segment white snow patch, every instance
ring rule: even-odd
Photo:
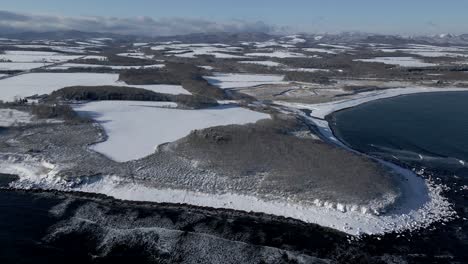
[[[321,53],[333,54],[337,54],[336,52],[328,49],[314,48],[304,48],[303,50],[308,52]]]
[[[214,67],[212,66],[197,66],[200,68],[207,70],[214,70]]]
[[[370,62],[374,62],[388,64],[393,65],[397,65],[403,67],[424,67],[437,66],[437,64],[423,62],[422,60],[411,57],[375,57],[377,58],[369,59],[357,59],[353,61]]]
[[[86,60],[93,60],[106,61],[109,59],[105,56],[95,55],[89,55],[84,57],[81,59]]]
[[[33,62],[0,62],[0,71],[23,71],[44,67],[52,64],[49,63]]]
[[[0,81],[0,100],[7,101],[13,101],[17,98],[22,98],[30,96],[48,94],[59,89],[70,86],[102,86],[106,85],[113,86],[121,86],[141,88],[156,92],[172,94],[191,94],[181,86],[175,85],[127,85],[126,83],[118,81],[119,75],[115,74],[89,73],[29,73],[1,80]]]
[[[117,56],[133,58],[142,59],[151,59],[155,56],[149,55],[144,54],[146,53],[138,52],[132,52],[128,53],[121,53],[117,54]]]
[[[273,51],[275,52],[267,53],[260,52],[256,53],[249,53],[245,54],[246,56],[261,57],[283,58],[290,58],[307,57],[307,56],[301,53],[297,53],[288,51]]]
[[[277,62],[269,61],[239,61],[239,63],[250,64],[256,64],[271,67],[278,67],[282,66],[282,64]]]
[[[301,35],[289,35],[291,36],[286,36],[281,39],[286,39],[288,44],[289,43],[294,44],[304,43],[306,42],[305,38],[304,40]]]
[[[404,48],[387,48],[379,49],[383,52],[402,52],[416,55],[426,57],[468,57],[468,54],[466,54],[467,49],[464,47],[447,47],[427,45],[413,44],[409,44]]]
[[[337,49],[353,49],[352,47],[341,45],[325,44],[321,43],[323,44],[318,44],[319,46],[328,47],[334,48]]]
[[[283,70],[288,71],[305,72],[317,72],[321,71],[324,72],[328,72],[331,70],[327,69],[310,68],[287,68]]]
[[[118,70],[131,69],[136,69],[157,68],[162,68],[166,66],[163,64],[146,65],[136,66],[123,66],[107,65],[87,64],[71,63],[67,63],[62,65],[50,67],[47,69],[56,70],[67,70],[67,69],[79,67],[80,68],[102,68],[102,67],[114,69]]]
[[[36,51],[5,51],[5,54],[0,54],[0,60],[6,61],[17,62],[54,62],[54,63],[66,61],[80,58],[82,56],[72,55],[65,55],[58,53],[54,52]]]
[[[150,44],[148,43],[133,43],[133,46],[138,47],[146,46]]]
[[[19,45],[14,45],[15,47],[27,49],[46,48],[56,51],[63,52],[75,53],[79,53],[80,54],[85,53],[85,47],[75,46],[57,46],[47,45],[29,44],[23,44]]]
[[[219,87],[223,89],[240,88],[250,87],[255,86],[266,84],[283,84],[288,83],[283,81],[284,77],[283,75],[276,75],[254,74],[224,74],[218,73],[213,76],[205,76],[204,78],[211,84]]]
[[[166,56],[174,56],[186,58],[195,58],[202,55],[211,55],[217,58],[232,59],[236,59],[247,58],[239,54],[229,54],[232,53],[238,53],[243,49],[240,47],[235,47],[224,44],[216,44],[198,43],[193,44],[168,44],[156,46],[151,48],[153,50],[160,51],[164,51],[166,54]]]
[[[186,136],[193,130],[222,125],[253,123],[261,119],[270,118],[269,115],[238,107],[224,106],[198,110],[170,109],[177,104],[162,102],[109,101],[89,103],[75,106],[74,109],[81,114],[89,114],[97,120],[104,128],[108,136],[107,141],[93,145],[92,149],[120,162],[138,159],[154,153],[158,145],[176,140]],[[132,139],[132,143],[128,144],[128,139]]]
[[[0,109],[0,127],[7,127],[16,126],[22,124],[26,124],[31,123],[32,115],[26,112],[13,109]]]

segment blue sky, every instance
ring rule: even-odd
[[[1,0],[0,10],[26,13],[71,16],[97,16],[128,17],[146,16],[156,19],[176,17],[224,21],[236,19],[251,21],[262,21],[266,23],[281,26],[288,26],[295,31],[316,32],[334,32],[356,30],[377,33],[425,34],[430,33],[468,33],[468,1],[462,0],[394,0],[390,1],[378,0],[262,0],[237,0],[233,1],[213,0],[67,0]]]

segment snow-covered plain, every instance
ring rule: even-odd
[[[283,66],[282,64],[277,62],[271,61],[239,61],[239,63],[248,64],[256,64],[271,67],[278,67]]]
[[[99,55],[88,55],[84,57],[83,56],[82,60],[92,60],[107,61],[108,59],[108,57]]]
[[[320,46],[333,48],[338,49],[342,49],[344,50],[349,49],[353,49],[352,47],[348,46],[340,45],[330,44],[320,43],[322,44],[317,44]]]
[[[125,57],[141,59],[151,59],[154,57],[151,55],[146,55],[145,53],[139,52],[132,52],[128,53],[121,53],[117,54],[118,56]]]
[[[52,64],[49,63],[33,62],[0,62],[0,71],[23,71],[38,68],[44,67]]]
[[[211,84],[219,87],[223,89],[242,88],[251,87],[266,84],[284,84],[288,83],[283,81],[284,77],[283,75],[275,75],[253,74],[223,74],[219,73],[212,76],[205,76],[204,78]]]
[[[49,49],[56,51],[63,52],[76,53],[81,54],[86,52],[85,49],[87,47],[77,46],[57,46],[53,45],[37,44],[21,44],[19,45],[13,45],[16,47],[26,49],[46,48]]]
[[[166,56],[173,56],[187,58],[195,58],[202,55],[211,55],[217,58],[230,59],[241,59],[247,57],[238,54],[243,48],[222,44],[209,44],[205,43],[183,44],[177,44],[169,43],[166,44],[155,46],[150,49],[158,51],[164,51],[166,54]]]
[[[194,48],[191,50],[187,52],[179,54],[173,55],[177,57],[191,58],[195,58],[196,56],[207,55],[211,55],[217,58],[232,59],[239,59],[248,58],[242,55],[230,54],[224,52],[234,52],[231,50],[226,50],[225,48],[219,49],[221,48],[211,47],[200,47],[198,48]]]
[[[113,86],[121,86],[141,88],[161,93],[174,94],[191,94],[181,86],[175,85],[127,85],[126,83],[118,81],[119,75],[117,74],[87,73],[29,73],[1,80],[0,81],[0,100],[7,101],[13,101],[17,98],[22,98],[35,95],[49,94],[54,91],[65,87],[74,86],[102,86],[106,85]]]
[[[423,62],[422,60],[411,57],[375,57],[377,58],[369,59],[357,59],[354,61],[369,62],[374,62],[388,64],[393,65],[397,65],[403,67],[426,67],[437,66],[437,64]]]
[[[138,66],[123,66],[107,65],[87,64],[71,63],[67,63],[62,65],[50,67],[47,69],[56,70],[67,70],[71,68],[81,67],[82,68],[99,68],[104,67],[113,69],[117,70],[130,69],[135,69],[144,68],[142,69],[149,68],[162,68],[166,66],[163,64],[146,65]]]
[[[393,53],[394,52],[402,52],[406,53],[420,56],[425,57],[468,57],[467,51],[468,51],[465,47],[445,47],[428,45],[414,44],[409,44],[403,48],[389,48],[387,47],[379,49],[383,52]]]
[[[0,54],[0,60],[15,62],[55,62],[53,63],[71,60],[80,58],[82,56],[72,55],[65,55],[58,53],[54,52],[36,51],[5,51],[5,54]]]
[[[328,49],[316,48],[305,48],[302,50],[309,52],[319,53],[336,54],[336,52]]]
[[[198,110],[191,110],[171,109],[177,104],[164,102],[107,101],[82,104],[74,107],[79,114],[91,116],[102,125],[108,136],[107,140],[92,146],[92,149],[120,162],[128,161],[142,158],[153,153],[158,145],[176,140],[188,135],[193,129],[203,129],[208,127],[224,125],[253,123],[261,119],[270,118],[269,115],[234,106],[222,106]],[[128,143],[131,138],[131,144]]]
[[[307,40],[303,39],[301,35],[293,35],[285,37],[286,38],[287,38],[289,43],[297,44],[300,43],[305,43],[306,41]]]
[[[303,57],[301,58],[307,57],[307,56],[301,53],[292,52],[288,51],[276,51],[272,52],[261,52],[249,53],[245,54],[246,56],[257,57],[263,57],[282,58],[298,58]]]
[[[17,125],[30,123],[32,119],[32,115],[26,112],[20,111],[13,109],[0,109],[0,127],[8,127]]]
[[[310,68],[286,68],[283,70],[288,71],[305,72],[320,72],[318,71],[327,72],[331,71],[328,69],[326,69]]]

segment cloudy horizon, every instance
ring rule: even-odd
[[[103,0],[98,3],[88,0],[77,2],[50,0],[39,1],[18,0],[2,4],[0,12],[0,33],[28,32],[26,31],[40,32],[68,30],[76,30],[86,32],[113,33],[127,35],[164,36],[198,33],[231,32],[260,32],[272,34],[301,33],[334,34],[344,32],[361,32],[377,34],[408,35],[432,35],[444,33],[459,34],[468,33],[463,8],[468,8],[468,4],[441,5],[436,1],[425,1],[424,5],[415,3],[378,3],[366,0],[357,0],[360,4],[350,4],[349,2],[334,0],[327,2],[293,0],[288,4],[278,1],[253,1],[239,0],[238,4],[208,0],[202,4],[184,0],[171,1],[123,0],[110,1]],[[448,7],[451,11],[450,16],[442,12]]]

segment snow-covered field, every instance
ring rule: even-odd
[[[329,44],[322,43],[317,45],[324,47],[328,47],[336,49],[340,49],[344,50],[353,49],[352,47],[343,45],[339,45]]]
[[[171,44],[166,44],[155,46],[150,49],[158,51],[164,51],[166,54],[166,56],[173,56],[187,58],[194,58],[198,56],[205,55],[211,55],[217,58],[228,59],[241,59],[247,57],[238,54],[243,48],[222,44],[208,44],[204,43],[184,44]]]
[[[133,52],[129,53],[121,53],[117,54],[118,56],[125,57],[141,59],[151,59],[154,57],[151,55],[146,55],[145,53],[139,52]]]
[[[271,61],[239,61],[239,63],[248,64],[256,64],[271,67],[277,67],[284,66],[280,63]]]
[[[108,136],[106,141],[92,146],[92,149],[105,155],[117,161],[123,162],[142,158],[153,153],[158,145],[176,140],[188,135],[192,130],[223,125],[252,123],[262,119],[269,118],[269,115],[238,107],[228,106],[223,106],[198,110],[170,109],[177,104],[164,102],[107,101],[89,103],[75,106],[74,108],[78,113],[94,117],[104,128]]]
[[[126,83],[118,81],[119,75],[115,74],[89,73],[29,73],[6,79],[0,80],[0,100],[7,101],[13,101],[17,98],[22,98],[35,95],[49,94],[54,91],[69,86],[102,86],[106,85],[115,86],[121,86],[141,88],[161,93],[176,94],[191,94],[181,86],[175,85],[127,85]]]
[[[53,45],[37,44],[22,44],[18,45],[13,45],[16,47],[26,49],[46,48],[49,49],[56,51],[63,52],[76,53],[80,54],[85,53],[85,47],[79,46],[57,46]]]
[[[309,52],[319,53],[336,54],[336,52],[328,49],[318,48],[305,48],[302,50]]]
[[[287,71],[291,71],[304,72],[317,72],[321,71],[324,72],[328,72],[331,70],[327,69],[309,68],[286,68],[283,70]]]
[[[307,40],[303,39],[301,35],[289,35],[291,36],[286,36],[282,38],[284,40],[288,43],[294,44],[305,43],[306,41]]]
[[[246,56],[257,57],[263,57],[282,58],[303,58],[307,57],[307,56],[301,53],[292,52],[288,51],[276,51],[272,52],[263,52],[249,53],[245,54]]]
[[[0,127],[8,127],[17,125],[30,123],[32,118],[32,115],[26,112],[20,111],[13,109],[0,109]]]
[[[283,81],[284,77],[283,75],[272,75],[250,74],[216,74],[213,76],[209,76],[203,77],[212,84],[217,86],[223,89],[240,88],[251,87],[266,84],[284,84],[288,83]]]
[[[123,66],[107,65],[87,64],[71,63],[67,63],[62,65],[58,66],[49,67],[48,69],[55,70],[66,70],[72,68],[78,67],[85,68],[99,68],[104,67],[119,70],[128,69],[149,68],[162,68],[166,66],[163,64],[146,65],[140,66]]]
[[[410,44],[403,48],[385,48],[379,49],[383,52],[402,52],[416,55],[424,57],[468,57],[467,51],[468,51],[465,47],[446,47],[427,45],[414,44]]]
[[[80,58],[82,56],[72,55],[65,55],[58,53],[54,52],[36,51],[5,51],[5,54],[0,54],[0,60],[4,60],[14,62],[59,62],[71,60]]]
[[[38,68],[50,65],[50,63],[32,62],[0,62],[0,71],[21,71],[30,70],[36,68]]]
[[[375,57],[377,58],[369,59],[357,59],[354,61],[369,62],[374,62],[388,64],[393,65],[397,65],[403,67],[426,67],[437,66],[437,64],[423,62],[422,60],[411,57]]]
[[[107,61],[108,59],[108,57],[99,55],[88,55],[84,57],[83,56],[82,60],[92,60]]]

